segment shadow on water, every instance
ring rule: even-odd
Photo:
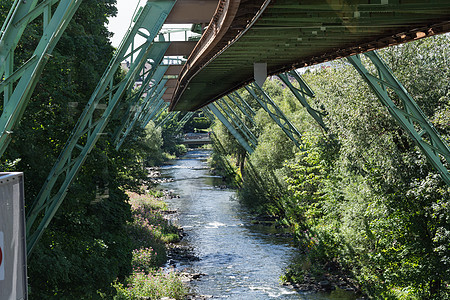
[[[355,299],[351,293],[336,291],[331,294],[308,293],[300,293],[295,290],[281,285],[279,279],[296,254],[296,250],[289,239],[282,235],[277,235],[273,228],[252,224],[252,217],[240,203],[235,199],[233,190],[219,187],[224,185],[220,177],[210,175],[206,161],[211,152],[207,150],[188,151],[186,156],[162,167],[161,175],[174,180],[161,184],[160,188],[172,191],[181,197],[167,200],[171,209],[177,210],[176,223],[185,229],[186,236],[181,242],[190,246],[199,260],[176,264],[176,269],[188,269],[198,273],[207,274],[198,280],[192,282],[191,286],[199,295],[211,295],[216,299],[340,299]]]

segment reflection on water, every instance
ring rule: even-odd
[[[163,176],[174,178],[174,181],[162,184],[161,188],[175,191],[181,198],[174,198],[167,201],[171,209],[175,209],[179,212],[177,216],[177,224],[182,226],[187,234],[183,241],[192,247],[199,260],[187,263],[177,268],[192,268],[195,272],[207,274],[199,280],[191,283],[198,294],[211,295],[215,298],[245,299],[350,299],[338,296],[333,298],[328,295],[299,293],[281,285],[279,279],[283,272],[295,255],[295,249],[290,244],[287,238],[267,233],[266,227],[251,225],[251,217],[234,197],[234,190],[218,188],[222,183],[219,177],[209,175],[206,160],[210,152],[206,150],[189,151],[185,157],[174,161],[171,165],[164,166],[161,171]]]

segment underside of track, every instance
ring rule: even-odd
[[[386,47],[450,31],[450,5],[448,0],[358,0],[265,0],[220,0],[214,16],[194,49],[191,53],[178,78],[175,90],[171,100],[170,110],[193,111],[206,105],[253,81],[254,77],[254,63],[267,63],[267,75],[273,75],[297,68],[313,65],[352,55]]]

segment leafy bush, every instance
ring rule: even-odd
[[[117,291],[117,294],[114,298],[114,300],[127,300],[150,299],[160,299],[164,297],[167,297],[175,299],[182,299],[187,292],[187,288],[176,274],[175,272],[168,272],[161,270],[154,271],[149,273],[137,270],[128,278],[125,285],[118,282],[114,283],[114,287]]]

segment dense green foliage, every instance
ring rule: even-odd
[[[132,262],[133,270],[132,274],[125,279],[124,284],[116,281],[113,285],[118,294],[113,299],[135,300],[142,299],[160,299],[164,297],[168,297],[178,299],[182,299],[187,292],[187,288],[183,283],[178,275],[174,272],[158,268],[166,262],[166,256],[165,243],[179,241],[178,228],[170,224],[168,220],[162,217],[161,210],[167,209],[166,204],[157,198],[160,198],[149,194],[141,196],[134,193],[130,193],[130,202],[132,205],[133,219],[128,225],[128,230],[134,247]],[[162,192],[161,194],[156,196],[163,196]]]
[[[146,167],[162,163],[164,156],[163,133],[151,123],[144,129],[137,125],[120,149],[116,150],[108,134],[102,135],[78,174],[63,203],[28,260],[28,270],[30,299],[99,299],[103,297],[111,299],[116,290],[111,284],[117,280],[122,281],[132,271],[133,249],[139,249],[130,234],[130,222],[134,220],[126,191],[139,191],[149,175]],[[47,64],[37,85],[18,128],[14,129],[13,139],[2,159],[2,171],[24,171],[27,210],[36,198],[43,184],[110,60],[115,52],[109,41],[110,34],[106,28],[107,18],[116,14],[115,0],[98,1],[85,0],[66,29]],[[17,48],[15,58],[17,66],[28,59],[36,46],[38,34],[43,29],[40,25],[42,18],[37,18],[27,28]],[[154,264],[160,266],[165,258],[164,246],[151,240],[145,245],[161,249],[161,255]],[[0,17],[4,20],[12,1],[0,1]],[[106,129],[106,133],[114,132],[118,124],[112,121]],[[124,75],[117,72],[117,81]]]
[[[243,201],[260,213],[272,215],[291,229],[304,255],[286,275],[287,280],[301,280],[304,273],[322,274],[329,271],[330,262],[351,273],[359,281],[368,295],[375,298],[412,299],[446,299],[450,297],[450,191],[408,135],[400,128],[353,68],[343,60],[307,70],[303,77],[317,94],[311,101],[312,106],[326,113],[324,119],[330,131],[326,133],[318,126],[285,87],[277,80],[267,81],[264,87],[267,91],[301,133],[303,149],[297,149],[276,124],[246,95],[247,99],[257,112],[255,117],[256,125],[247,124],[258,136],[259,143],[254,153],[248,157],[245,166],[240,163],[243,180],[240,196]],[[382,50],[381,55],[436,127],[446,142],[450,143],[450,63],[450,36],[442,35]],[[242,149],[219,123],[213,128],[224,147],[221,157],[232,156],[234,160],[242,160]]]

